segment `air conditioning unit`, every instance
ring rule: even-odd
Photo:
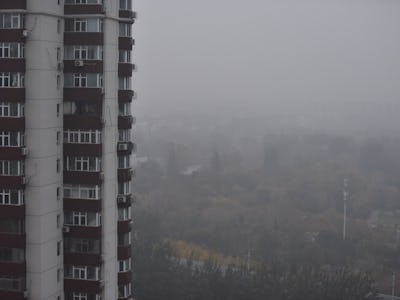
[[[99,285],[102,289],[103,288],[105,284],[104,280],[99,280]]]
[[[130,169],[129,172],[130,176],[134,177],[136,172],[135,173],[135,169]]]
[[[29,294],[30,293],[26,290],[23,291],[23,296],[25,299],[28,298]]]
[[[101,87],[101,94],[104,95],[105,93],[105,88],[103,87]]]
[[[29,33],[29,31],[27,30],[23,30],[22,33],[23,38],[24,37],[28,37]]]
[[[77,67],[83,67],[84,65],[84,61],[82,60],[75,60],[74,62],[74,66]]]
[[[99,178],[100,180],[104,180],[104,173],[102,172],[99,173]]]
[[[70,227],[66,226],[63,226],[63,233],[69,233],[70,231]]]
[[[28,149],[26,147],[22,147],[24,148],[21,148],[21,155],[26,156],[28,153]]]
[[[21,184],[24,185],[28,184],[28,178],[27,178],[24,176],[22,176],[21,179]]]
[[[127,201],[127,199],[125,195],[118,195],[117,198],[117,203],[126,203]]]
[[[126,143],[119,143],[118,146],[118,151],[127,151],[128,149],[128,144]]]

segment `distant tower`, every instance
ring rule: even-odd
[[[343,186],[343,240],[346,240],[347,226],[347,210],[348,192],[348,183],[347,179],[344,179]]]

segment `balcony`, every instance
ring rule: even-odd
[[[132,90],[118,90],[118,101],[119,103],[123,103],[132,102],[132,100],[134,97],[134,91]]]
[[[0,290],[0,299],[13,300],[25,300],[27,299],[23,291],[16,291],[4,290]]]
[[[119,49],[124,50],[132,50],[134,43],[135,45],[135,40],[133,38],[129,37],[119,37]]]
[[[0,188],[15,189],[23,189],[27,183],[27,178],[24,176],[0,176]]]
[[[125,221],[118,221],[118,234],[128,233],[131,232],[132,227],[132,223],[133,224],[131,220],[127,220]]]
[[[0,160],[23,160],[25,156],[22,149],[27,149],[23,147],[0,147]],[[5,128],[1,126],[1,119],[3,118],[0,118],[0,128],[2,129]]]
[[[118,246],[118,260],[122,260],[129,259],[131,256],[132,249],[131,245],[126,245],[128,246]]]
[[[131,115],[127,116],[118,116],[118,129],[131,129],[133,124],[133,116],[129,116]]]
[[[25,72],[26,67],[25,60],[26,59],[20,58],[0,58],[0,72]]]
[[[124,285],[128,284],[132,282],[132,272],[130,271],[126,271],[128,272],[119,272],[118,275],[118,285]]]
[[[123,169],[118,169],[118,181],[123,182],[127,181],[131,181],[133,176],[132,176],[134,172],[132,168],[127,168]]]

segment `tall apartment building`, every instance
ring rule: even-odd
[[[132,40],[131,29],[135,17],[130,0],[0,0],[0,299],[9,300],[25,299],[34,300],[111,300],[132,298],[131,275],[131,182],[134,172],[130,161],[135,146],[131,139],[131,129],[134,122],[130,107],[134,94],[131,88],[133,65],[131,61]]]

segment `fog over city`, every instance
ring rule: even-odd
[[[134,28],[135,45],[133,53],[137,69],[133,77],[133,86],[138,95],[133,107],[137,120],[132,139],[137,143],[134,217],[136,228],[135,242],[136,292],[139,300],[167,299],[184,300],[261,300],[360,300],[399,299],[400,293],[400,154],[400,1],[394,0],[168,0],[135,0],[135,10],[139,13]]]
[[[212,115],[222,118],[255,116],[266,119],[270,116],[278,115],[277,119],[294,117],[301,126],[346,130],[346,126],[359,130],[368,127],[372,129],[387,128],[398,130],[397,116],[400,109],[399,101],[400,63],[398,56],[400,45],[398,30],[400,23],[400,2],[393,0],[382,1],[366,0],[339,0],[331,1],[309,0],[260,0],[240,1],[234,0],[202,1],[186,0],[156,1],[136,0],[138,19],[134,28],[134,35],[137,42],[134,52],[139,72],[135,74],[134,86],[139,95],[137,106],[139,121],[146,116],[187,115],[197,114]]]

